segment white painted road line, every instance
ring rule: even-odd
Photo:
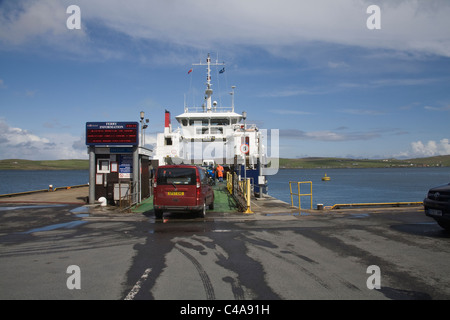
[[[149,273],[151,272],[151,268],[147,268],[141,277],[133,287],[124,300],[133,300],[136,295],[139,291],[140,290],[143,283],[148,277]]]

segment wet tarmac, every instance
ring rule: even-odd
[[[212,212],[203,219],[188,213],[168,213],[159,221],[151,211],[140,213],[122,213],[106,208],[67,204],[29,205],[0,203],[0,299],[71,299],[226,300],[367,299],[450,299],[450,277],[444,271],[450,262],[449,235],[432,220],[425,216],[422,208],[363,209],[341,210],[333,212],[317,212],[265,214],[239,214]],[[71,290],[65,285],[68,278],[67,267],[73,265],[79,266],[81,273],[81,290]],[[381,289],[369,289],[367,268],[373,265],[379,266],[381,273]]]
[[[450,299],[450,276],[444,272],[450,262],[450,235],[424,214],[423,207],[371,208],[359,208],[332,210],[298,210],[279,200],[269,197],[252,201],[253,214],[229,211],[208,211],[205,218],[186,212],[166,212],[163,219],[156,219],[150,205],[134,212],[123,212],[112,206],[88,205],[83,201],[86,189],[29,195],[0,201],[0,299],[87,299],[208,300],[230,300],[371,299]],[[67,268],[74,265],[81,269],[81,290],[70,289],[65,285],[68,278]],[[369,289],[367,267],[376,265],[381,271],[381,288]]]

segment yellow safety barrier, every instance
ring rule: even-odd
[[[240,182],[242,192],[246,201],[246,205],[247,207],[245,211],[242,213],[246,213],[249,214],[253,213],[251,210],[251,185],[250,178],[247,178],[247,179]]]
[[[230,193],[237,201],[242,209],[246,209],[243,213],[249,214],[254,212],[251,211],[251,181],[250,177],[245,180],[238,181],[238,178],[236,173],[233,174],[227,171],[227,189]],[[234,185],[233,183],[234,180]]]
[[[231,195],[232,193],[233,195],[233,176],[231,172],[227,171],[226,174],[227,185],[227,189]]]
[[[312,193],[312,183],[311,181],[297,182],[291,181],[289,182],[290,192],[291,202],[291,206],[294,206],[293,201],[293,195],[297,195],[298,197],[298,205],[299,211],[301,208],[301,196],[310,196],[310,208],[311,210],[313,206]],[[309,184],[310,186],[310,193],[302,194],[300,192],[300,185],[303,184]],[[297,184],[297,193],[293,193],[292,188],[292,184]]]

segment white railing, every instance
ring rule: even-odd
[[[205,113],[209,111],[206,107],[207,106],[197,107],[189,107],[185,106],[184,111],[186,113],[190,112],[195,113]],[[209,110],[212,112],[234,112],[234,108],[232,107],[222,107],[214,106]]]

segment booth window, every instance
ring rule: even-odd
[[[97,162],[97,173],[110,173],[110,160],[108,159],[98,159]]]

